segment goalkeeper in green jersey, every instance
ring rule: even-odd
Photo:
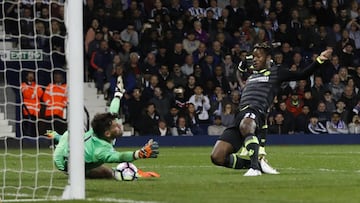
[[[157,158],[159,152],[158,149],[158,143],[150,139],[147,144],[139,150],[119,152],[114,149],[113,144],[116,138],[121,137],[123,133],[121,128],[121,124],[118,122],[117,113],[120,106],[120,100],[124,92],[123,84],[121,79],[118,79],[118,83],[114,98],[111,103],[109,113],[103,113],[95,115],[95,116],[91,122],[91,129],[84,134],[85,164],[85,174],[87,178],[112,178],[114,173],[112,169],[102,164],[107,163],[131,162],[137,159],[144,158]],[[61,135],[60,135],[53,131],[54,132],[48,132],[47,135],[58,141],[53,157],[55,165],[59,170],[67,173],[67,168],[69,153],[68,131]]]

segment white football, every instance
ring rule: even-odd
[[[136,166],[132,163],[128,162],[121,162],[123,163],[119,163],[115,169],[114,176],[116,180],[123,181],[132,181],[136,179],[137,179],[137,170],[138,170]]]

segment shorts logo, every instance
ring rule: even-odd
[[[246,113],[244,117],[244,118],[248,118],[255,119],[256,117],[254,113]]]

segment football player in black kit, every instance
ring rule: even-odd
[[[213,148],[211,155],[212,162],[216,165],[237,169],[250,168],[243,176],[260,176],[262,173],[275,174],[279,173],[270,167],[269,171],[268,168],[262,168],[260,163],[264,160],[259,159],[258,155],[259,149],[259,141],[258,137],[261,129],[265,125],[268,108],[270,107],[279,89],[282,82],[299,80],[308,78],[321,64],[330,59],[332,52],[331,47],[321,53],[314,62],[307,67],[298,71],[291,71],[285,68],[270,65],[271,58],[270,47],[266,44],[258,44],[254,46],[253,55],[253,73],[249,76],[243,89],[241,98],[235,120],[234,126],[226,129],[220,137]],[[242,146],[246,148],[250,161],[242,158],[236,154]],[[265,166],[269,167],[266,163]]]

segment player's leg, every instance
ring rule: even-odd
[[[110,168],[103,165],[100,166],[89,170],[86,170],[85,174],[86,176],[86,178],[97,179],[109,179],[113,178],[114,174],[113,170]]]
[[[258,135],[260,139],[259,142],[259,162],[262,172],[268,174],[279,174],[279,172],[270,165],[265,157],[267,154],[265,150],[266,139],[267,131],[267,126],[266,124],[262,126]]]
[[[244,117],[241,121],[239,127],[241,135],[244,137],[244,145],[248,152],[250,159],[251,163],[250,164],[250,169],[243,175],[246,176],[256,176],[261,175],[260,167],[258,159],[259,145],[259,141],[255,133],[256,128],[256,124],[255,120],[256,116],[254,113],[246,113]]]
[[[237,130],[235,126],[234,128],[230,128],[226,129],[214,146],[214,147],[211,154],[211,159],[214,164],[219,166],[223,166],[229,168],[238,169],[249,168],[250,161],[245,159],[240,158],[235,152],[237,152],[240,148],[243,142],[242,138],[240,135],[238,130]]]

